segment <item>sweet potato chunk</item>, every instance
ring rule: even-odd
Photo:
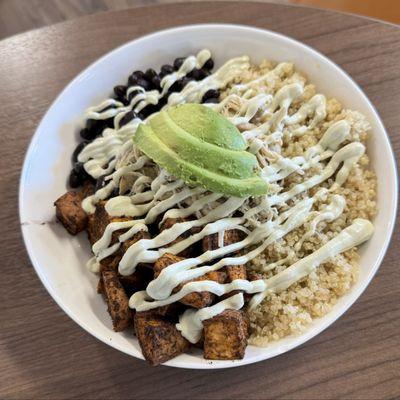
[[[161,231],[168,229],[175,225],[175,224],[184,222],[188,221],[188,219],[182,218],[166,218],[164,222],[162,224],[160,228]],[[194,228],[193,230],[189,230],[185,232],[179,236],[173,241],[166,246],[166,247],[170,247],[175,244],[189,237],[194,233]],[[189,257],[192,252],[192,246],[189,246],[181,252],[178,255],[182,257]]]
[[[108,214],[105,208],[106,201],[101,201],[96,205],[96,209],[95,213],[90,215],[88,219],[88,225],[87,229],[89,240],[92,245],[99,240],[102,236],[108,224],[112,222],[119,222],[128,221],[132,218],[120,217],[113,217]],[[124,231],[120,230],[113,233],[111,244],[116,243],[117,242],[119,235]]]
[[[236,279],[243,279],[243,280],[247,279],[247,274],[245,265],[229,265],[231,266],[226,266],[225,268],[227,275],[227,282],[231,282]]]
[[[243,238],[243,233],[240,231],[236,229],[232,230],[229,230],[224,232],[224,236],[223,245],[225,246],[241,241]],[[210,235],[204,237],[202,241],[203,252],[204,251],[215,250],[219,248],[218,241],[218,233]]]
[[[165,362],[188,350],[190,346],[189,342],[186,340],[176,328],[174,323],[165,320],[161,317],[155,315],[155,314],[146,312],[144,313],[139,312],[135,314],[134,321],[135,333],[138,339],[144,358],[153,365],[157,365]]]
[[[81,203],[84,198],[82,191],[78,192],[73,191],[69,191],[55,201],[56,213],[57,218],[71,235],[75,235],[85,229],[87,225],[88,221],[87,215],[81,206]]]
[[[211,304],[215,297],[212,293],[205,291],[200,292],[195,292],[185,295],[180,301],[181,303],[194,308],[203,308]],[[180,261],[184,259],[184,258],[167,253],[161,257],[157,260],[154,266],[154,276],[156,279],[163,269],[172,264]],[[213,280],[220,283],[224,282],[226,278],[226,274],[222,271],[214,271],[208,273],[201,277],[192,280],[188,282],[191,282],[205,280]],[[183,283],[174,289],[174,293],[178,291],[183,287]]]
[[[244,356],[247,344],[248,332],[248,321],[243,311],[237,310],[225,310],[224,312],[214,317],[203,322],[204,328],[204,359],[221,360],[227,360],[242,359]]]
[[[108,308],[108,311],[111,317],[113,324],[114,331],[122,331],[130,326],[132,322],[131,317],[131,311],[128,302],[128,298],[121,284],[115,271],[106,270],[101,272],[102,281],[100,285],[106,300]]]
[[[95,213],[89,216],[88,221],[88,226],[87,230],[90,243],[92,245],[101,238],[108,224],[115,222],[122,222],[131,220],[131,218],[121,217],[113,217],[108,214],[105,209],[105,205],[106,201],[102,201],[97,204]],[[131,245],[139,240],[150,238],[148,232],[144,231],[139,231],[131,238],[123,243],[117,251],[108,257],[100,261],[101,266],[101,270],[106,269],[116,270],[123,255]],[[120,235],[127,231],[127,229],[121,229],[113,232],[110,245],[117,243]]]
[[[166,253],[156,261],[154,265],[154,278],[157,278],[158,276],[164,268],[168,267],[168,266],[178,262],[184,260],[184,258],[170,253]]]
[[[231,282],[236,279],[247,279],[246,267],[243,265],[234,265],[230,266],[226,266],[224,269],[227,274],[227,282]],[[223,243],[225,246],[230,244],[235,243],[243,239],[243,233],[238,230],[230,230],[224,232],[224,239]],[[218,234],[215,234],[204,237],[202,243],[203,247],[203,251],[214,250],[219,248],[218,243]],[[232,291],[228,297],[230,297],[233,293]]]
[[[145,289],[150,281],[153,279],[153,273],[151,269],[144,268],[139,265],[133,274],[125,276],[118,274],[118,278],[126,293],[128,297],[129,297],[136,292]]]

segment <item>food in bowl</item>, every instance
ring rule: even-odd
[[[194,55],[176,59],[172,65],[164,65],[158,74],[153,69],[131,73],[127,85],[114,87],[115,96],[86,111],[86,127],[81,130],[82,141],[73,154],[74,165],[68,181],[72,189],[55,202],[57,217],[71,234],[87,231],[93,254],[86,266],[99,276],[98,292],[105,298],[115,332],[127,330],[135,333],[145,358],[153,365],[163,363],[195,346],[203,349],[205,358],[212,360],[243,359],[247,343],[262,346],[290,334],[301,332],[315,318],[326,314],[337,299],[351,288],[359,269],[357,247],[373,234],[372,220],[376,211],[376,179],[365,153],[365,143],[370,127],[364,116],[355,111],[343,109],[338,100],[325,98],[291,63],[264,62],[255,66],[247,56],[234,57],[213,73],[211,53],[205,49]]]

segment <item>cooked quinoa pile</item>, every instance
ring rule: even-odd
[[[331,259],[318,267],[316,271],[281,293],[269,295],[256,309],[249,311],[251,330],[250,344],[262,346],[291,334],[298,334],[305,330],[313,319],[327,314],[340,297],[350,290],[359,273],[359,256],[355,247]],[[364,154],[353,168],[345,184],[332,192],[341,195],[347,200],[345,210],[337,219],[331,222],[324,221],[318,224],[316,233],[301,243],[304,234],[309,227],[307,223],[266,248],[265,252],[247,265],[250,270],[268,278],[282,271],[300,259],[312,253],[338,234],[341,230],[350,225],[355,218],[373,219],[376,212],[376,176],[370,168],[368,155]],[[324,120],[318,123],[316,127],[301,136],[294,136],[271,148],[272,151],[290,158],[304,154],[306,150],[317,143],[323,134],[334,122],[344,119],[351,125],[351,138],[342,144],[354,141],[365,143],[370,132],[370,127],[364,116],[358,112],[345,109],[335,98],[327,98],[327,114]],[[292,104],[288,111],[290,115],[299,109],[301,105],[317,93],[315,86],[309,83],[304,75],[294,70],[293,65],[289,64],[283,76],[270,79],[265,84],[254,88],[257,92],[275,94],[281,87],[290,83],[301,82],[305,88],[303,96]],[[296,184],[320,172],[327,161],[305,171],[304,175],[293,173],[279,183],[281,190],[286,191]],[[244,83],[263,75],[277,65],[273,62],[264,61],[258,66],[254,66],[236,79],[235,83]],[[322,187],[330,188],[335,178],[335,174],[327,181],[295,197],[287,206],[291,206],[299,200],[312,195]],[[322,199],[315,204],[317,210],[325,204]],[[295,130],[300,126],[295,124],[283,129]],[[231,92],[229,87],[221,97],[227,96]],[[268,265],[271,269],[266,272],[259,272]],[[261,117],[259,121],[252,121],[256,124],[264,122]],[[279,211],[286,210],[282,206]]]

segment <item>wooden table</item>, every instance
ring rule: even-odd
[[[134,9],[127,11],[103,13],[19,35],[0,42],[0,136],[1,150],[0,237],[1,265],[0,316],[0,398],[174,398],[267,398],[314,399],[357,398],[361,399],[395,398],[400,396],[400,346],[399,271],[400,245],[395,232],[391,247],[376,277],[350,311],[326,331],[296,350],[267,361],[236,369],[209,371],[184,370],[165,367],[152,368],[97,341],[66,316],[50,298],[34,272],[23,245],[19,227],[17,202],[18,180],[25,151],[39,121],[54,98],[76,74],[100,56],[122,43],[155,30],[188,23],[225,22],[248,24],[278,31],[307,43],[329,56],[353,76],[376,106],[389,132],[396,154],[400,155],[400,29],[396,26],[355,16],[307,8],[256,3],[203,3],[174,4]]]

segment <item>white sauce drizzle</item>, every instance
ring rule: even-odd
[[[175,325],[177,328],[188,341],[192,343],[196,343],[200,340],[203,327],[202,321],[211,318],[221,313],[227,309],[233,309],[237,310],[242,308],[244,304],[243,294],[239,293],[224,300],[210,307],[208,307],[198,310],[187,310],[179,317],[179,323]]]
[[[251,299],[250,304],[251,309],[255,308],[268,294],[285,290],[294,283],[308,275],[322,263],[335,256],[370,239],[374,231],[374,227],[370,221],[363,219],[355,219],[351,225],[344,229],[335,237],[329,241],[313,253],[298,261],[283,271],[266,280],[265,279],[266,287],[264,291],[256,295]]]
[[[120,166],[119,161],[128,148],[128,142],[141,121],[136,119],[120,129],[120,121],[128,110],[139,111],[149,104],[155,104],[174,82],[184,76],[194,68],[200,68],[210,56],[207,49],[197,55],[188,57],[179,70],[162,79],[162,92],[153,91],[147,92],[138,87],[130,87],[127,94],[138,91],[127,108],[110,99],[88,110],[87,117],[100,119],[114,116],[114,129],[105,129],[102,135],[83,149],[78,158],[93,177],[111,173],[105,180],[108,184],[83,201],[83,207],[88,214],[94,212],[96,203],[105,198],[120,184],[121,179],[131,177],[131,194],[111,198],[106,204],[106,211],[112,216],[129,216],[137,219],[109,224],[103,235],[93,246],[94,257],[88,263],[88,268],[97,272],[101,259],[112,254],[127,240],[156,220],[157,216],[164,214],[161,224],[167,218],[184,218],[195,215],[198,219],[178,223],[151,239],[142,239],[130,246],[119,263],[119,271],[123,276],[133,273],[138,263],[155,261],[166,252],[176,254],[210,234],[217,233],[219,248],[168,266],[148,286],[146,290],[134,294],[129,302],[131,308],[143,311],[178,301],[191,292],[208,291],[219,296],[238,289],[248,293],[257,293],[250,305],[255,308],[269,293],[283,290],[309,273],[327,259],[367,240],[372,234],[372,223],[359,219],[318,250],[269,279],[256,281],[236,280],[226,285],[211,281],[187,282],[228,265],[245,264],[265,250],[268,245],[308,222],[308,229],[295,249],[315,234],[319,223],[332,221],[341,215],[345,206],[344,197],[331,193],[345,182],[353,166],[366,151],[360,142],[352,142],[340,148],[341,144],[350,137],[350,124],[344,120],[333,123],[325,132],[318,144],[308,149],[304,155],[289,159],[276,154],[276,162],[263,164],[263,178],[272,185],[293,173],[301,174],[319,163],[323,167],[321,172],[294,186],[286,192],[267,196],[257,205],[250,207],[242,217],[232,217],[233,213],[241,208],[246,199],[228,198],[216,193],[207,193],[204,189],[187,187],[182,181],[172,178],[162,169],[156,178],[146,175],[144,166],[152,164],[146,156],[139,157],[134,163]],[[271,143],[279,143],[288,131],[284,127],[309,122],[297,128],[293,135],[301,135],[314,128],[326,117],[326,98],[318,93],[289,116],[290,107],[304,92],[303,84],[298,82],[285,84],[274,95],[257,93],[256,88],[293,73],[293,64],[281,63],[263,76],[245,84],[234,85],[230,95],[220,103],[207,105],[229,118],[234,124],[244,127],[243,136],[247,139],[250,151],[263,161],[262,153]],[[166,107],[186,102],[200,102],[204,93],[211,88],[223,88],[250,65],[248,56],[231,59],[212,75],[200,81],[188,83],[181,92],[170,94]],[[243,294],[238,294],[215,305],[197,311],[189,310],[183,314],[177,327],[191,343],[198,341],[203,321],[229,308],[238,309],[243,306]],[[313,197],[298,201],[295,206],[271,219],[257,223],[257,216],[272,207],[281,205],[330,178],[337,171],[335,182],[330,189],[321,189]],[[245,240],[225,246],[224,233],[232,229],[238,229],[246,233]],[[201,228],[199,232],[167,248],[178,236],[193,228]],[[319,211],[311,211],[314,201],[330,196],[331,202]],[[119,242],[111,245],[113,231],[127,229],[119,238]],[[289,253],[287,257],[266,267],[271,269],[290,260],[293,255]],[[260,115],[267,121],[256,127],[251,120]],[[240,250],[243,255],[232,257],[223,257]],[[175,287],[186,282],[177,293],[172,293]],[[216,259],[221,259],[213,265],[204,264]],[[101,111],[111,105],[115,108]]]

